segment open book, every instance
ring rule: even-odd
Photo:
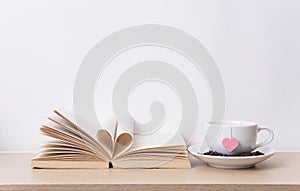
[[[54,115],[48,118],[48,122],[40,128],[41,132],[45,135],[52,138],[53,140],[45,144],[40,154],[36,157],[32,159],[32,167],[37,168],[191,168],[184,140],[179,133],[173,135],[171,139],[164,143],[164,139],[169,136],[164,134],[150,135],[137,135],[133,134],[133,122],[132,125],[132,130],[122,128],[114,118],[110,118],[102,124],[102,128],[97,133],[96,137],[94,138],[76,124],[74,118],[66,115],[54,109]]]

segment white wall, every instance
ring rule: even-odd
[[[170,0],[166,1],[156,0],[143,1],[137,0],[121,1],[78,1],[68,0],[62,1],[30,0],[22,1],[0,0],[0,135],[0,151],[17,150],[37,150],[43,139],[38,130],[39,126],[45,121],[45,117],[56,107],[72,108],[72,93],[75,76],[81,61],[94,44],[109,34],[123,28],[135,25],[149,23],[164,24],[176,27],[185,31],[199,39],[208,49],[214,58],[222,74],[226,91],[226,118],[249,120],[268,125],[274,129],[276,136],[272,146],[279,150],[300,150],[300,129],[298,119],[300,115],[300,53],[300,1],[269,0],[229,1]]]

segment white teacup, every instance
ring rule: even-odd
[[[266,127],[260,126],[259,127],[257,123],[244,121],[224,121],[221,123],[215,122],[211,122],[207,123],[208,128],[219,128],[218,133],[213,142],[209,146],[210,150],[225,154],[232,155],[236,155],[240,154],[244,152],[250,152],[259,147],[269,144],[274,138],[274,134],[272,130]],[[267,138],[263,142],[257,143],[257,133],[263,130],[266,130],[269,134]]]

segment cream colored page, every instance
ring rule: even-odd
[[[117,127],[117,122],[114,117],[113,115],[107,115],[105,119],[102,123],[101,125],[101,129],[98,130],[97,135],[97,139],[99,143],[104,146],[106,150],[109,154],[110,158],[112,158],[114,147],[116,127]]]
[[[159,134],[145,135],[135,135],[132,147],[127,151],[114,159],[114,163],[118,165],[123,165],[124,168],[130,167],[128,168],[135,167],[140,161],[144,168],[153,167],[157,167],[166,162],[172,160],[176,158],[180,158],[184,159],[187,158],[186,145],[184,140],[180,133],[170,134],[172,133],[157,133]]]
[[[54,138],[57,140],[62,140],[60,141],[66,142],[78,148],[83,148],[83,150],[90,151],[91,151],[101,158],[101,159],[106,160],[108,159],[108,157],[105,152],[101,152],[101,147],[96,147],[91,144],[83,139],[82,137],[68,131],[55,123],[51,121],[48,121],[45,126],[44,124],[41,128],[42,133],[46,135],[47,136]]]
[[[148,148],[160,147],[179,146],[177,145],[185,146],[186,144],[183,138],[180,133],[181,132],[177,132],[175,133],[157,133],[142,135],[135,135],[134,138],[133,144],[130,150],[136,150]]]
[[[117,127],[114,152],[114,157],[116,157],[120,155],[126,151],[131,148],[133,141],[134,123],[133,119],[130,117],[128,117],[125,122],[122,123],[118,122]]]
[[[60,130],[64,131],[65,133],[73,135],[96,148],[97,148],[97,150],[101,151],[101,155],[105,152],[103,149],[103,147],[91,136],[73,122],[68,118],[64,116],[64,118],[61,117],[59,115],[63,115],[62,113],[57,114],[56,112],[56,115],[55,115],[48,117],[49,121],[45,124],[50,124],[50,127],[55,127]],[[57,112],[58,112],[59,111],[54,111]]]
[[[60,120],[58,121],[64,121],[63,123],[68,125],[69,127],[70,125],[72,126],[82,134],[83,134],[91,139],[95,141],[93,137],[95,137],[96,133],[91,132],[92,127],[93,127],[92,125],[88,123],[82,118],[79,119],[78,117],[75,118],[74,114],[71,112],[64,109],[60,109],[58,110],[54,110],[55,116],[58,118],[55,118]],[[77,124],[77,121],[84,122],[83,124]],[[81,126],[82,125],[84,126]]]
[[[94,140],[95,142],[95,140],[85,133],[84,133],[77,128],[70,124],[66,123],[66,121],[60,117],[56,115],[52,115],[47,118],[49,119],[45,124],[46,126],[55,127],[55,128],[63,131],[68,134],[70,134],[74,136],[76,136],[83,139],[83,140],[87,141],[91,144],[95,145]]]
[[[85,127],[79,127],[76,123],[75,117],[73,113],[65,110],[66,109],[62,109],[58,110],[54,110],[55,115],[50,116],[48,121],[47,124],[51,124],[50,126],[56,127],[60,127],[58,129],[62,130],[73,137],[75,135],[70,134],[70,132],[65,131],[66,127],[69,128],[73,128],[68,130],[70,130],[74,129],[77,138],[77,136],[78,136],[80,140],[85,142],[85,143],[93,145],[93,150],[104,160],[108,160],[111,158],[108,151],[107,150],[104,145],[100,144],[97,140],[93,138],[96,135],[91,135],[83,128],[87,128]],[[51,119],[55,119],[52,122]],[[61,127],[66,126],[63,128]]]

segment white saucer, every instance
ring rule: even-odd
[[[227,169],[241,169],[254,167],[255,164],[263,161],[269,158],[275,154],[275,150],[270,148],[264,147],[256,149],[255,151],[259,151],[263,153],[264,153],[264,155],[254,156],[235,156],[231,157],[225,156],[217,156],[203,155],[205,154],[199,152],[200,148],[200,147],[199,143],[198,145],[193,145],[188,148],[188,151],[195,157],[205,162],[210,166],[218,168]]]

